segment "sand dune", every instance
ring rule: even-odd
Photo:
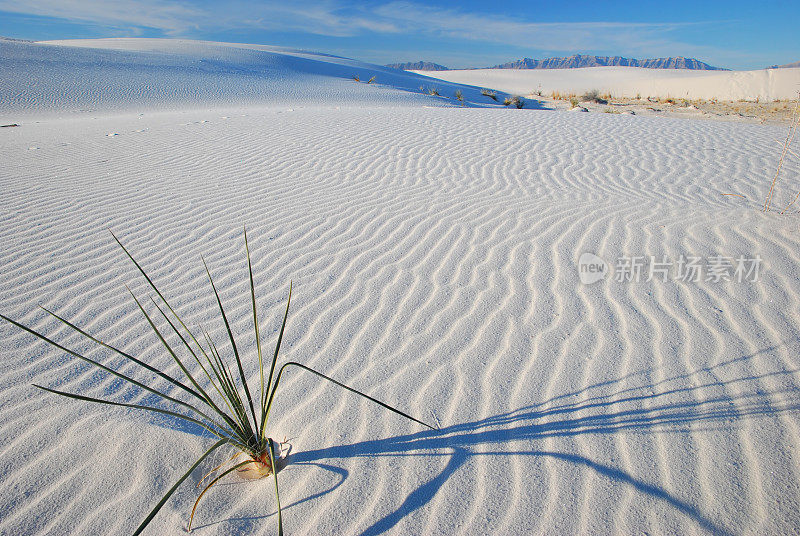
[[[593,89],[620,97],[669,97],[693,99],[750,100],[796,99],[800,90],[800,68],[768,69],[753,71],[714,71],[659,69],[650,69],[634,67],[593,67],[574,69],[542,69],[530,70],[496,69],[459,70],[430,72],[418,71],[418,73],[453,82],[492,88],[514,94],[527,95],[540,90],[546,93],[554,91],[580,94]]]
[[[31,87],[3,79],[0,114],[21,127],[0,129],[0,310],[46,332],[64,344],[133,373],[131,368],[53,324],[37,306],[42,304],[153,364],[174,369],[123,286],[146,298],[148,289],[108,234],[113,229],[164,289],[191,325],[205,325],[220,342],[224,337],[199,259],[202,253],[214,274],[254,380],[257,373],[241,229],[248,225],[264,338],[274,343],[290,279],[295,286],[284,346],[286,355],[441,426],[430,433],[303,375],[289,375],[273,417],[273,437],[289,437],[295,453],[279,476],[288,534],[785,534],[800,531],[800,398],[798,368],[800,302],[797,216],[760,212],[785,130],[774,127],[601,114],[430,106],[445,101],[414,93],[411,74],[376,88],[345,79],[354,67],[348,61],[222,45],[142,42],[84,42],[100,49],[37,45],[4,52],[3,60],[39,82]],[[170,485],[211,442],[209,438],[147,415],[58,399],[31,388],[31,383],[128,401],[152,400],[3,324],[0,328],[0,532],[6,534],[129,533]],[[660,281],[580,283],[576,261],[589,251],[613,265],[620,255],[762,257],[759,282]],[[201,502],[195,534],[274,534],[276,525],[271,483],[229,480]],[[149,534],[184,534],[200,470],[153,520]],[[788,160],[775,202],[784,205],[797,190],[798,162]],[[176,89],[181,82],[209,80],[190,95]],[[209,75],[196,63],[208,53],[213,59]]]
[[[332,104],[401,104],[452,105],[454,92],[459,89],[471,102],[484,102],[475,88],[438,81],[433,85],[428,77],[334,56],[276,47],[159,39],[103,39],[57,41],[36,43],[0,41],[0,60],[5,72],[19,74],[0,77],[0,114],[9,112],[39,114],[49,110],[56,114],[85,112],[182,109],[188,106],[221,105],[231,103],[307,105]],[[437,86],[443,98],[435,99],[423,95],[419,87]],[[365,82],[374,76],[374,84],[354,83],[355,75]]]

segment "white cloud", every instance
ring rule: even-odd
[[[501,16],[465,12],[457,9],[438,8],[407,0],[400,0],[370,7],[349,3],[345,0],[325,0],[292,5],[272,0],[214,3],[206,0],[166,2],[155,0],[28,0],[24,2],[0,0],[0,11],[51,17],[100,25],[133,32],[146,28],[159,30],[168,35],[202,36],[204,32],[243,29],[260,29],[276,31],[310,33],[327,36],[344,37],[378,33],[439,38],[488,43],[531,50],[570,53],[584,51],[614,51],[621,54],[650,56],[661,55],[715,55],[713,49],[681,43],[671,38],[674,31],[694,23],[534,22]]]
[[[159,29],[167,33],[175,33],[184,32],[196,27],[196,21],[203,17],[203,12],[188,3],[176,2],[167,3],[154,0],[115,0],[111,2],[100,0],[27,0],[23,2],[8,0],[0,0],[0,11],[30,15],[44,16],[72,21],[77,21],[114,27],[143,27]]]
[[[638,51],[662,47],[673,42],[668,37],[670,33],[680,28],[698,24],[693,23],[563,22],[552,23],[523,21],[507,17],[468,13],[452,9],[435,8],[408,1],[395,1],[378,7],[373,11],[377,15],[391,21],[402,31],[429,34],[458,39],[510,45],[538,50],[562,51],[612,50]]]

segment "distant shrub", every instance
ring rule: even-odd
[[[497,102],[498,100],[496,92],[492,91],[488,89],[482,89],[481,92],[482,95],[488,97]]]
[[[353,80],[357,82],[360,82],[360,77],[358,75],[354,75],[356,76],[353,76]]]
[[[518,109],[523,109],[525,105],[525,101],[522,97],[518,96],[514,96],[511,100],[511,104],[512,104]]]
[[[573,96],[573,97],[570,98],[570,103],[572,108],[574,108],[578,106],[579,104],[579,100],[578,98]]]
[[[601,97],[599,90],[594,89],[585,93],[580,99],[585,102],[587,101],[594,102],[600,104],[607,104],[609,101]]]
[[[427,93],[432,96],[440,96],[440,93],[439,93],[437,88],[433,87],[429,88],[428,87]]]
[[[585,101],[593,101],[598,98],[599,98],[600,95],[598,90],[594,89],[586,92],[582,97]]]
[[[464,102],[464,98],[463,94],[461,90],[456,90],[455,94],[455,98],[459,101],[463,103]]]
[[[374,82],[376,78],[376,76],[372,76],[367,82],[367,84],[370,84]]]
[[[510,97],[506,97],[503,102],[504,105],[507,106],[511,105],[512,103],[512,101]]]

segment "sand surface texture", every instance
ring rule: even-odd
[[[439,427],[432,432],[300,372],[288,373],[270,420],[270,436],[291,441],[293,453],[279,476],[286,534],[788,534],[800,532],[800,399],[798,367],[800,344],[800,222],[796,213],[760,212],[778,160],[786,128],[622,115],[466,107],[419,93],[420,77],[346,60],[266,48],[128,40],[81,42],[79,47],[0,43],[0,65],[16,76],[0,80],[0,118],[21,126],[0,129],[0,311],[42,331],[58,342],[182,397],[181,393],[48,319],[40,304],[153,365],[179,373],[126,291],[125,284],[153,310],[147,285],[112,239],[110,229],[125,243],[191,326],[205,326],[227,357],[231,351],[200,259],[204,255],[221,293],[253,386],[258,379],[242,228],[247,225],[265,348],[274,346],[290,281],[295,287],[281,358],[300,361]],[[170,486],[212,442],[207,433],[147,414],[68,400],[35,389],[32,384],[133,403],[154,403],[153,398],[5,324],[0,325],[0,534],[119,534],[131,532]],[[195,522],[197,535],[274,534],[277,528],[272,482],[228,479],[202,499]],[[198,468],[154,520],[147,534],[183,534],[203,471]],[[706,262],[714,257],[762,259],[757,280],[709,280]],[[800,187],[798,161],[786,159],[773,206],[783,209]],[[611,274],[590,285],[579,281],[578,261],[587,252],[608,262]],[[702,258],[699,279],[678,280],[679,258]],[[644,257],[642,276],[627,281],[617,259]],[[675,264],[647,282],[651,255]],[[363,77],[377,73],[377,85],[349,80],[357,67]],[[222,452],[200,468],[206,471],[232,454]],[[479,101],[474,88],[462,87],[468,101]]]

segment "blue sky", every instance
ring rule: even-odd
[[[452,67],[487,66],[526,57],[543,58],[581,53],[642,58],[672,56],[694,57],[718,66],[736,69],[758,68],[800,60],[800,2],[715,1],[625,2],[582,1],[513,3],[480,1],[397,0],[353,2],[345,0],[307,1],[291,5],[286,2],[235,0],[226,3],[207,0],[160,1],[156,0],[0,0],[0,35],[35,40],[105,37],[170,37],[280,45],[321,51],[383,64],[396,61],[429,60]]]

